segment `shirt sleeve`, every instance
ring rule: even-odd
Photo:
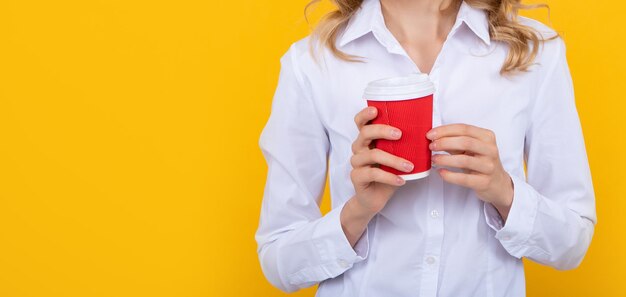
[[[336,277],[352,267],[354,263],[365,260],[369,249],[369,231],[366,230],[353,249],[344,233],[340,221],[340,213],[345,203],[341,203],[322,217],[319,206],[325,185],[327,169],[327,158],[330,144],[327,132],[321,121],[311,98],[310,85],[306,84],[297,62],[297,49],[294,43],[281,58],[281,66],[278,84],[274,95],[269,118],[260,135],[259,144],[268,167],[267,177],[265,185],[258,228],[255,235],[258,246],[257,251],[262,270],[268,281],[278,288],[286,292],[292,292],[318,283],[326,279]]]
[[[565,47],[562,38],[551,42],[551,47],[545,46],[545,54],[551,56],[543,60],[548,64],[545,74],[542,76],[538,94],[531,108],[530,122],[526,132],[524,154],[527,170],[527,179],[510,173],[514,186],[514,197],[508,217],[504,224],[495,207],[489,203],[485,203],[484,211],[488,225],[496,231],[495,236],[510,255],[518,258],[526,257],[536,262],[562,270],[576,268],[581,262],[590,244],[597,221],[595,209],[595,195],[581,126],[575,103],[572,81],[566,58]]]

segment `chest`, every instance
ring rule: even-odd
[[[500,76],[499,71],[505,56],[505,52],[492,51],[491,53],[479,55],[453,48],[449,48],[440,54],[431,72],[431,77],[436,89],[433,98],[433,126],[457,123],[464,123],[495,131],[497,144],[503,159],[513,159],[518,160],[523,148],[525,133],[529,117],[528,107],[532,94],[532,83],[530,75],[522,75],[515,77]],[[407,74],[416,71],[416,65],[408,55],[391,55],[387,53],[371,53],[366,63],[345,63],[337,66],[321,78],[319,93],[315,96],[319,106],[320,116],[328,130],[331,143],[335,149],[340,151],[345,158],[350,157],[350,145],[357,137],[359,132],[354,122],[354,116],[368,104],[362,97],[363,91],[369,81],[382,78]]]

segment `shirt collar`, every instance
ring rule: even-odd
[[[379,0],[363,0],[361,6],[350,19],[345,29],[341,35],[339,41],[339,46],[343,46],[348,43],[372,31],[385,28],[386,29]],[[488,45],[490,45],[489,26],[486,12],[484,10],[470,6],[466,1],[462,1],[457,17],[457,22],[464,22],[474,34],[475,34]]]

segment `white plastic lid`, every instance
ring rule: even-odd
[[[428,75],[424,73],[413,73],[405,76],[393,77],[376,80],[369,82],[364,92],[363,98],[367,100],[382,101],[391,101],[404,100],[424,97],[434,93],[434,85],[430,80]]]

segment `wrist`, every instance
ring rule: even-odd
[[[497,201],[491,203],[496,209],[499,213],[503,220],[505,222],[511,209],[514,196],[514,184],[510,176],[507,172],[505,175],[506,185],[500,196],[502,198]]]
[[[368,224],[375,214],[364,210],[358,203],[354,197],[345,203],[341,211],[340,216],[340,221],[342,229],[351,246],[354,247],[359,238],[361,237],[367,227]]]
[[[349,216],[352,220],[369,222],[377,213],[368,209],[361,204],[355,196],[354,196],[346,202],[344,209],[348,212]]]

